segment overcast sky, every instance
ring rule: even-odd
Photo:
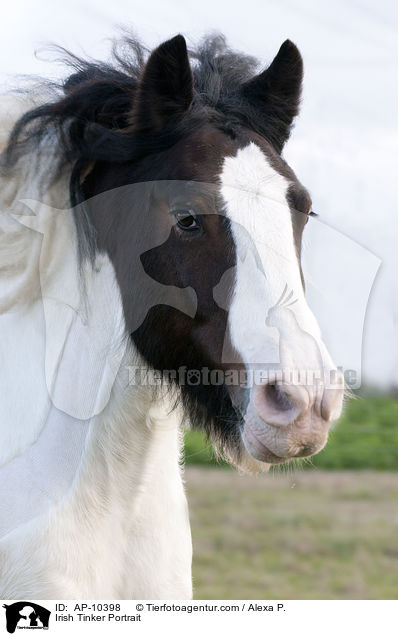
[[[45,61],[50,56],[42,51],[36,58],[33,52],[50,42],[61,44],[77,53],[105,58],[109,47],[108,39],[115,35],[119,26],[130,26],[150,47],[181,31],[192,44],[211,30],[224,32],[233,48],[255,55],[264,65],[270,62],[284,39],[291,38],[298,46],[306,62],[302,111],[284,154],[293,169],[311,193],[319,219],[312,222],[305,240],[304,261],[307,278],[309,299],[318,317],[336,362],[347,368],[362,369],[363,377],[368,381],[382,385],[398,381],[397,315],[398,228],[396,194],[398,154],[397,106],[398,30],[398,5],[392,0],[333,0],[267,0],[233,3],[229,0],[166,0],[115,0],[111,2],[102,0],[15,0],[2,7],[0,30],[0,81],[3,86],[15,84],[15,73],[59,76],[62,69]]]

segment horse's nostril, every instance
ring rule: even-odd
[[[271,408],[281,411],[287,411],[291,409],[293,405],[291,400],[289,396],[286,392],[282,390],[278,384],[267,384],[265,387],[265,393],[266,399]]]
[[[258,415],[268,424],[272,426],[287,426],[293,422],[307,406],[308,396],[306,401],[307,393],[302,391],[301,387],[295,387],[291,385],[276,383],[269,383],[259,385],[256,390],[255,397],[255,404]]]

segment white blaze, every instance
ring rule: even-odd
[[[242,440],[250,454],[259,459],[263,458],[265,448],[282,458],[295,453],[295,439],[314,441],[318,446],[325,441],[326,429],[319,413],[323,392],[323,382],[329,382],[328,377],[334,366],[322,341],[318,325],[305,300],[294,238],[291,212],[287,198],[290,182],[275,170],[258,146],[251,143],[232,157],[226,157],[221,176],[221,192],[232,228],[237,254],[235,285],[229,312],[229,333],[232,345],[248,368],[252,365],[265,371],[273,370],[283,374],[282,386],[289,386],[289,397],[295,396],[289,407],[289,418],[283,408],[279,414],[256,387],[250,391],[249,403],[245,409],[245,424]],[[301,414],[306,413],[300,430],[295,432],[290,425]],[[230,362],[228,350],[224,347],[224,363]],[[261,413],[256,402],[256,395],[262,396]],[[267,421],[268,417],[273,418],[273,423]],[[267,381],[264,375],[260,383]],[[313,408],[318,415],[313,417]],[[301,388],[295,384],[305,384]]]
[[[234,347],[240,354],[246,364],[288,363],[304,368],[309,364],[313,367],[314,361],[308,349],[308,341],[301,334],[310,335],[314,341],[314,349],[321,349],[324,362],[328,356],[322,343],[318,325],[306,302],[301,281],[299,265],[295,247],[291,214],[287,198],[289,181],[275,170],[258,146],[252,142],[233,157],[226,157],[221,175],[221,193],[226,205],[227,216],[232,222],[232,230],[237,250],[236,283],[229,314],[230,336]],[[278,302],[285,288],[294,304],[289,309],[279,308],[276,324],[266,325],[267,314]],[[289,360],[280,360],[280,346],[281,342],[285,352],[289,351]]]

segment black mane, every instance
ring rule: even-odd
[[[177,141],[208,121],[233,138],[242,126],[259,134],[270,142],[279,154],[289,135],[292,121],[298,111],[302,72],[301,57],[294,44],[287,40],[282,46],[277,57],[267,70],[256,76],[258,62],[254,57],[232,51],[221,34],[205,37],[198,47],[189,51],[193,80],[192,100],[183,117],[177,120],[173,119],[160,130],[144,130],[134,125],[133,111],[138,99],[139,86],[151,52],[133,37],[125,36],[114,42],[110,63],[82,59],[59,47],[54,49],[62,53],[63,62],[74,71],[60,84],[43,82],[42,90],[51,89],[53,97],[49,101],[27,112],[16,122],[1,160],[1,169],[12,168],[21,156],[32,150],[50,133],[55,133],[58,141],[59,161],[53,168],[53,178],[57,177],[67,163],[70,167],[70,202],[72,209],[82,203],[78,214],[74,214],[78,229],[81,253],[93,259],[95,248],[95,240],[84,207],[84,195],[82,189],[82,177],[93,162],[122,163],[138,161],[145,156],[171,148]]]
[[[281,145],[275,134],[275,116],[284,119],[282,112],[265,118],[260,110],[243,98],[238,89],[254,76],[258,63],[253,57],[232,51],[227,45],[223,36],[218,35],[205,38],[197,48],[189,50],[194,80],[194,98],[188,113],[180,124],[156,134],[150,135],[135,131],[129,120],[139,79],[145,65],[149,52],[138,40],[126,36],[114,44],[111,63],[83,60],[62,49],[64,60],[74,71],[61,85],[51,86],[56,92],[56,98],[25,113],[16,123],[11,133],[3,161],[5,167],[13,165],[17,159],[52,129],[58,133],[60,144],[60,161],[74,165],[71,182],[71,202],[74,206],[79,200],[80,173],[91,161],[102,160],[120,162],[134,161],[144,155],[159,151],[171,146],[182,136],[205,121],[211,121],[221,128],[229,132],[243,125],[267,138],[278,149]]]

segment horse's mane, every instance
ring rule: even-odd
[[[72,208],[84,199],[81,186],[82,176],[89,165],[96,161],[125,162],[136,160],[145,155],[171,147],[178,139],[206,121],[210,121],[221,129],[230,134],[243,125],[267,138],[277,148],[282,146],[277,132],[285,118],[283,107],[274,106],[265,118],[261,109],[255,108],[239,91],[240,87],[255,75],[258,65],[256,58],[230,50],[222,34],[205,37],[197,47],[189,50],[194,82],[193,102],[181,122],[160,133],[153,134],[135,130],[130,117],[139,80],[150,51],[132,36],[126,35],[114,42],[110,61],[85,60],[60,47],[54,47],[62,56],[62,60],[72,71],[64,81],[58,84],[44,80],[39,88],[52,96],[49,100],[26,112],[15,124],[1,159],[1,170],[12,168],[21,156],[33,151],[50,135],[57,138],[59,163],[53,170],[56,177],[67,163],[71,168],[70,187],[70,200]],[[91,235],[88,220],[81,217],[75,221],[81,226],[81,235]]]
[[[111,62],[105,63],[94,60],[85,60],[72,54],[61,47],[56,47],[62,54],[63,60],[73,71],[60,85],[44,81],[44,87],[53,91],[51,100],[25,113],[16,123],[11,133],[3,159],[3,167],[12,165],[51,130],[55,130],[59,137],[61,161],[82,164],[97,160],[121,162],[132,161],[144,154],[158,151],[173,144],[179,136],[202,121],[211,120],[221,127],[232,129],[234,125],[243,123],[264,134],[265,119],[259,115],[242,98],[237,96],[237,89],[254,75],[258,63],[253,57],[231,51],[222,35],[214,35],[203,39],[199,46],[189,51],[194,78],[194,99],[188,114],[179,129],[151,137],[135,132],[129,121],[138,82],[150,51],[133,37],[125,36],[113,43]],[[73,200],[77,194],[73,185],[71,193]]]

